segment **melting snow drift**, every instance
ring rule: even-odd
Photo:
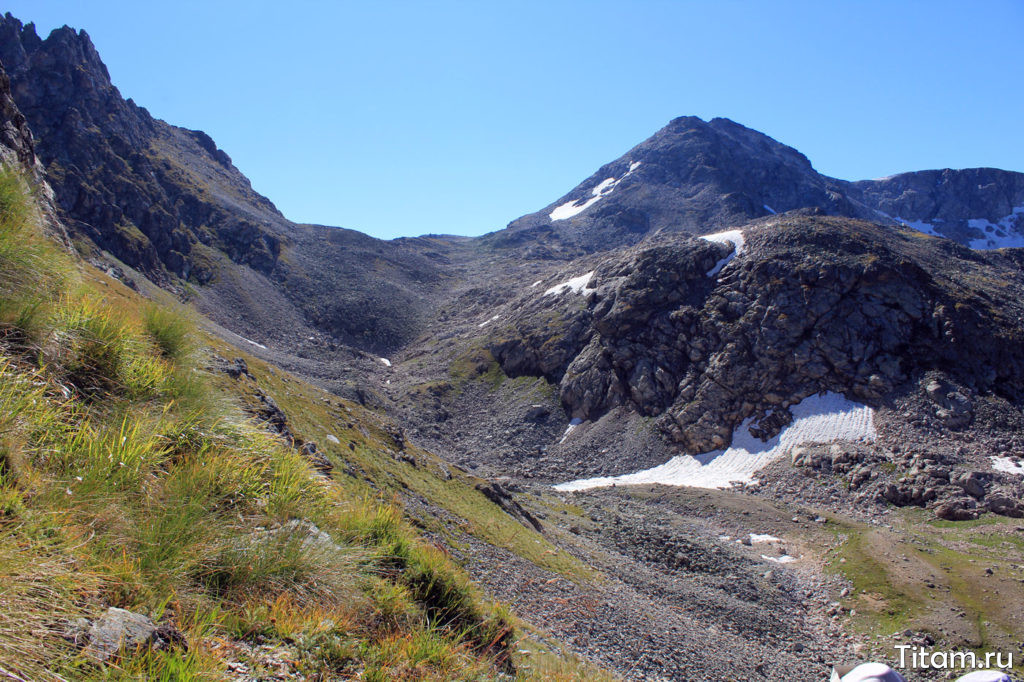
[[[500,314],[496,314],[478,325],[479,328],[482,328],[495,321],[500,319]]]
[[[790,408],[794,418],[792,423],[769,441],[761,441],[750,434],[751,419],[744,421],[734,433],[731,447],[694,456],[680,455],[659,466],[631,474],[609,477],[598,477],[567,482],[555,486],[556,490],[571,491],[616,485],[658,484],[711,488],[727,488],[733,484],[750,482],[757,471],[788,452],[791,448],[804,443],[850,440],[873,441],[877,435],[874,425],[874,411],[865,405],[848,400],[840,394],[828,392],[806,398],[797,405]]]
[[[254,346],[258,347],[262,349],[268,349],[267,346],[252,340],[233,332],[230,332],[233,334],[243,341],[244,341]]]
[[[984,219],[972,219],[968,220],[969,227],[978,229],[985,233],[984,237],[972,240],[969,245],[972,249],[994,249],[1024,246],[1024,235],[1019,232],[1017,227],[1024,227],[1024,207],[1014,207],[1010,215],[1004,217],[994,224]]]
[[[570,422],[567,428],[559,442],[559,444],[564,443],[569,436],[583,421],[579,418],[573,418]]]
[[[993,468],[998,471],[1018,475],[1024,475],[1024,461],[1016,462],[1012,458],[1008,457],[993,456],[991,459]]]
[[[586,288],[594,274],[594,270],[580,276],[554,286],[546,290],[543,295],[545,296],[552,295],[558,295],[568,291],[578,294],[594,290]]]
[[[733,246],[733,251],[717,262],[715,266],[705,274],[709,277],[714,277],[734,258],[742,253],[745,246],[745,242],[742,230],[730,230],[703,236],[700,238],[705,240]]]
[[[579,214],[591,206],[603,197],[611,193],[614,188],[624,179],[630,175],[640,166],[641,162],[637,161],[631,163],[628,171],[620,179],[607,178],[598,184],[591,192],[592,196],[585,201],[579,200],[570,201],[555,208],[549,215],[550,219],[554,221],[567,219]]]
[[[388,367],[391,367],[392,365],[391,361],[389,359],[381,357],[382,358],[378,358],[380,362],[384,365]]]
[[[1014,207],[1011,213],[994,223],[986,219],[967,219],[968,227],[980,230],[985,236],[970,241],[968,247],[977,250],[985,250],[1005,248],[1024,247],[1024,207]],[[876,209],[876,213],[888,219],[929,235],[939,237],[945,236],[937,231],[932,223],[921,220],[909,220],[898,216],[894,217],[882,211]],[[940,218],[934,218],[933,223],[943,222]]]

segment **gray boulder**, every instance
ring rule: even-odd
[[[129,652],[140,649],[164,650],[176,647],[188,650],[186,637],[171,625],[159,625],[146,616],[116,607],[111,607],[99,618],[92,622],[80,621],[75,626],[77,631],[73,638],[80,646],[84,645],[85,653],[91,657],[101,661],[107,661],[122,652]]]

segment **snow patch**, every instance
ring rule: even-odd
[[[579,294],[588,291],[592,291],[595,289],[588,289],[587,286],[595,271],[591,271],[580,276],[554,286],[546,290],[543,295],[545,296],[552,295],[559,295],[567,291]]]
[[[567,428],[559,442],[559,444],[563,444],[572,432],[582,423],[582,419],[578,418],[573,418],[570,422]]]
[[[762,554],[761,558],[765,560],[781,564],[785,564],[790,563],[797,561],[797,558],[790,555],[784,555],[777,557],[773,557],[766,555]]]
[[[907,220],[899,217],[895,217],[894,220],[920,232],[933,236],[940,237],[944,237],[935,230],[933,225],[919,220]]]
[[[327,434],[326,439],[330,442],[334,444],[340,444],[340,440],[337,437],[332,434]]]
[[[542,282],[542,280],[538,280],[529,286],[532,288],[537,286],[541,284]]]
[[[971,248],[977,250],[987,250],[1005,248],[1017,248],[1024,247],[1024,206],[1013,208],[1011,213],[994,223],[985,218],[974,218],[966,220],[968,227],[979,230],[983,233],[983,237],[973,239],[967,244]],[[935,229],[934,223],[945,222],[939,218],[934,218],[931,223],[920,220],[911,220],[896,216],[895,217],[876,209],[876,213],[890,220],[929,235],[939,237],[945,237]]]
[[[877,436],[874,424],[874,411],[868,406],[848,400],[840,394],[829,392],[806,398],[797,405],[790,407],[794,421],[773,438],[764,443],[749,433],[753,419],[746,419],[734,433],[732,445],[728,448],[697,455],[680,455],[659,466],[631,474],[575,480],[556,485],[555,490],[570,491],[617,485],[658,484],[710,488],[728,488],[734,484],[751,482],[755,473],[766,465],[788,453],[793,447],[805,443],[845,440],[873,441]]]
[[[230,332],[240,339],[252,345],[262,349],[268,349],[267,346],[251,340],[234,332]]]
[[[745,242],[742,230],[729,230],[722,232],[701,236],[701,239],[733,246],[733,251],[718,261],[714,267],[705,274],[709,277],[714,277],[737,256],[741,254],[745,247]]]
[[[478,325],[479,328],[482,328],[491,323],[499,319],[500,315],[496,314],[487,320],[483,322]]]
[[[552,221],[563,220],[574,217],[588,208],[605,196],[611,193],[614,188],[624,179],[630,175],[640,166],[641,162],[637,161],[631,163],[628,171],[620,178],[609,177],[599,183],[596,187],[591,190],[591,196],[580,204],[581,200],[573,200],[559,206],[550,212],[549,216]]]
[[[774,215],[778,213],[771,207],[764,203],[763,208],[766,210],[771,214],[772,214]]]
[[[760,534],[750,533],[749,536],[752,543],[779,543],[783,541],[779,538],[768,534]]]
[[[1016,475],[1024,475],[1024,460],[1020,461],[1014,461],[1012,457],[998,456],[993,456],[991,459],[993,468],[998,471]]]
[[[969,245],[971,249],[982,250],[1024,247],[1024,234],[1019,230],[1024,230],[1024,217],[1017,217],[1024,215],[1024,207],[1015,207],[1010,214],[1000,219],[996,224],[984,219],[968,219],[968,226],[982,231],[986,236],[971,241]]]
[[[391,361],[389,359],[381,357],[379,360],[381,363],[387,367],[391,367],[392,365]]]

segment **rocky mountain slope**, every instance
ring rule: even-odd
[[[1022,245],[1024,227],[1018,226],[1017,218],[1024,210],[1024,175],[995,169],[926,171],[852,183],[818,174],[803,154],[763,134],[721,117],[705,122],[695,117],[681,117],[597,172],[551,205],[511,222],[506,230],[490,236],[495,243],[508,245],[553,242],[570,253],[589,252],[614,246],[633,245],[647,236],[665,231],[704,234],[751,219],[802,208],[818,208],[827,214],[865,219],[886,224],[906,223],[981,248],[993,245]]]
[[[120,94],[86,32],[63,27],[42,40],[33,28],[8,14],[0,22],[0,59],[10,78],[13,98],[37,139],[36,152],[55,191],[57,208],[82,249],[102,253],[164,287],[195,298],[200,308],[218,322],[260,343],[284,349],[291,355],[309,354],[310,339],[328,354],[337,343],[382,352],[406,343],[419,332],[436,292],[452,275],[452,252],[460,249],[459,242],[444,239],[383,242],[352,231],[290,223],[267,199],[253,190],[248,180],[205,133],[168,125]]]
[[[32,174],[80,252],[103,270],[153,297],[195,302],[216,353],[206,370],[243,408],[341,489],[397,500],[412,523],[540,632],[529,647],[568,647],[626,677],[684,679],[791,679],[841,658],[884,652],[894,630],[901,641],[1008,647],[1020,641],[1020,548],[1016,520],[1024,516],[1024,248],[1024,174],[990,169],[922,171],[856,183],[825,177],[800,152],[726,119],[679,118],[550,205],[482,238],[423,237],[384,242],[352,230],[290,223],[259,193],[206,134],[163,123],[118,93],[87,34],[64,27],[44,39],[9,15],[0,22],[0,57],[11,87],[0,77],[0,153]],[[90,270],[99,290],[139,300]],[[757,653],[747,660],[713,648],[723,643]],[[282,656],[301,646],[284,638]],[[325,394],[281,369],[329,389]]]

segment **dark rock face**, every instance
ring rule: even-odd
[[[985,248],[1002,246],[1007,236],[1024,235],[1024,216],[1014,213],[1014,209],[1024,209],[1024,174],[988,168],[933,170],[905,173],[882,179],[851,183],[850,194],[881,213],[875,220],[883,220],[889,216],[906,221],[920,221],[927,224],[937,233],[964,244],[972,244]]]
[[[788,407],[819,391],[834,391],[876,406],[899,387],[931,370],[945,373],[972,392],[993,393],[1014,401],[1024,396],[1024,335],[1017,320],[1023,319],[1024,276],[1011,259],[999,254],[981,254],[949,242],[842,218],[777,217],[752,224],[746,229],[747,250],[714,278],[705,274],[728,246],[678,237],[610,257],[596,269],[587,295],[540,296],[493,340],[491,350],[507,374],[544,376],[559,383],[562,402],[570,416],[593,420],[620,404],[657,420],[663,431],[688,452],[702,452],[726,446],[736,425],[753,416],[755,435],[768,439],[792,420]],[[935,381],[927,387],[937,416],[953,429],[971,422],[971,397],[950,384]]]
[[[43,167],[35,152],[35,141],[26,119],[14,101],[10,88],[10,79],[0,63],[0,160],[7,166],[22,169],[28,180],[34,187],[43,215],[43,219],[49,232],[66,246],[70,245],[64,226],[57,217],[54,202],[54,192],[46,179]]]
[[[12,97],[9,78],[4,70],[0,69],[0,151],[3,155],[6,162],[19,165],[26,169],[37,169],[37,160],[33,138],[25,117],[18,108]]]
[[[697,234],[715,232],[715,228],[740,224],[750,219],[800,208],[813,207],[830,214],[867,217],[868,209],[849,200],[843,183],[816,173],[805,156],[767,136],[720,117],[707,123],[695,117],[680,117],[617,160],[605,166],[565,196],[543,210],[512,222],[506,232],[491,236],[502,243],[517,234],[551,230],[563,241],[586,251],[639,242],[644,236],[663,230]],[[605,196],[577,215],[560,221],[551,219],[552,210],[574,200],[585,201],[593,196],[593,191],[605,178],[616,178],[621,181]]]
[[[1024,174],[988,169],[924,171],[853,183],[818,174],[805,156],[763,134],[721,117],[705,122],[695,117],[681,117],[597,172],[566,195],[544,209],[511,222],[507,229],[485,238],[497,245],[522,249],[536,256],[584,253],[636,243],[657,231],[705,234],[770,214],[810,208],[827,214],[865,219],[886,224],[924,220],[936,232],[967,245],[971,240],[1013,231],[997,225],[990,230],[968,225],[970,219],[984,219],[996,224],[1024,205]],[[575,215],[559,219],[558,207],[581,206],[593,199],[593,203]],[[1018,232],[1024,240],[1024,223]]]
[[[0,22],[0,58],[10,76],[13,96],[38,139],[37,153],[56,192],[57,206],[71,230],[160,282],[170,274],[204,283],[216,274],[203,246],[223,252],[232,260],[269,273],[282,248],[281,235],[267,226],[283,220],[270,202],[252,191],[248,181],[204,133],[173,127],[151,117],[147,111],[122,98],[86,33],[65,27],[54,31],[46,40],[39,39],[32,24],[24,26],[8,13]]]
[[[9,14],[0,19],[0,57],[11,79],[11,95],[3,106],[8,122],[4,130],[18,159],[38,156],[55,191],[56,206],[80,245],[94,244],[166,288],[182,291],[180,279],[204,286],[195,290],[201,310],[233,331],[258,337],[303,358],[319,351],[314,346],[345,344],[382,353],[403,345],[421,331],[435,297],[444,291],[454,243],[443,239],[408,239],[384,242],[350,230],[290,223],[267,198],[259,195],[206,133],[175,127],[157,119],[120,94],[87,34],[64,27],[41,40],[32,24],[23,25]],[[37,143],[33,149],[27,127],[36,134]]]

